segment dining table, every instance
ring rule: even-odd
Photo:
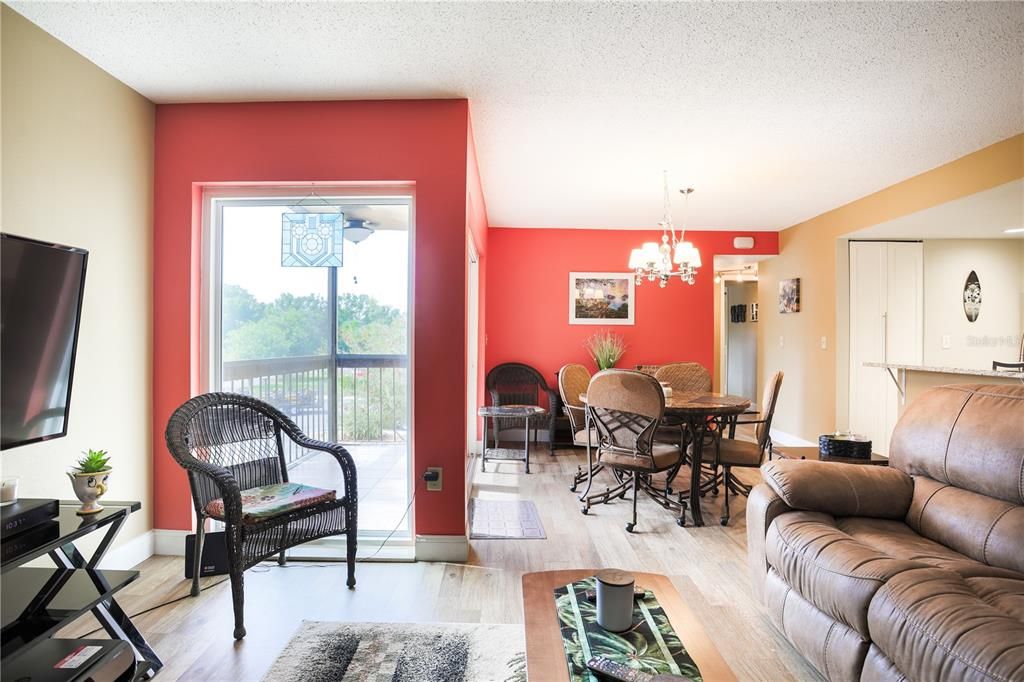
[[[705,526],[700,505],[701,473],[704,441],[711,423],[723,423],[747,411],[751,405],[751,400],[742,396],[711,392],[674,392],[665,398],[665,417],[672,423],[680,424],[687,431],[692,448],[691,455],[691,477],[689,493],[689,504],[691,517],[695,526]],[[592,461],[591,449],[588,444],[588,463],[591,479],[601,465]],[[589,422],[590,416],[588,407],[587,414],[587,431],[589,436],[590,429]],[[586,405],[586,393],[580,395],[580,400]]]

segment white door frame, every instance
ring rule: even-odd
[[[468,258],[467,269],[468,282],[467,287],[467,377],[466,381],[467,389],[467,453],[476,453],[478,448],[477,427],[478,382],[477,381],[479,362],[479,256],[471,233],[467,233]]]

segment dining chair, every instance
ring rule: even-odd
[[[706,393],[711,391],[712,385],[710,373],[699,363],[693,362],[678,362],[659,366],[653,374],[654,378],[661,384],[668,384],[673,393],[680,393],[697,392]],[[688,456],[684,442],[686,434],[681,421],[668,420],[663,422],[656,435],[656,439],[660,442],[680,444],[683,455],[683,463],[688,463]],[[667,481],[668,485],[667,492],[671,493],[671,482],[674,476],[670,475]]]
[[[558,370],[558,388],[564,411],[569,420],[574,446],[587,448],[588,462],[588,470],[578,467],[569,490],[575,492],[582,481],[588,480],[600,470],[591,466],[590,447],[596,443],[596,432],[592,427],[587,431],[585,406],[579,396],[586,392],[591,378],[589,370],[583,365],[576,363],[569,363]]]
[[[671,388],[673,392],[710,392],[712,385],[711,377],[708,371],[700,363],[692,362],[677,362],[660,366],[653,375],[659,383],[667,383]]]
[[[657,442],[654,436],[664,416],[665,396],[658,382],[651,376],[637,371],[610,369],[598,373],[591,380],[587,390],[587,411],[597,431],[598,462],[613,469],[620,475],[620,485],[606,492],[586,498],[581,512],[587,514],[592,504],[606,502],[619,496],[623,490],[632,488],[632,516],[625,530],[633,532],[637,519],[637,500],[642,491],[662,507],[677,513],[677,525],[684,526],[686,505],[681,495],[674,499],[662,488],[655,488],[652,482],[652,475],[678,468],[682,452],[678,445]]]
[[[732,423],[754,425],[755,442],[740,440],[731,437],[721,437],[722,429],[718,431],[719,436],[715,440],[715,448],[705,448],[703,456],[704,462],[711,464],[717,484],[719,477],[718,468],[723,469],[720,478],[724,492],[723,514],[720,520],[722,526],[727,525],[730,517],[729,502],[729,492],[748,496],[752,486],[747,485],[732,476],[732,467],[758,468],[763,462],[766,454],[770,454],[772,446],[770,429],[784,375],[783,371],[776,371],[765,386],[759,411],[745,413]],[[754,415],[759,415],[759,419],[743,419]],[[729,434],[734,436],[734,428],[730,427]]]

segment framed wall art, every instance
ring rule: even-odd
[[[633,273],[584,272],[569,272],[569,324],[588,325],[633,325],[635,316],[635,282]]]

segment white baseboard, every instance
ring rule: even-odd
[[[417,561],[460,563],[468,560],[469,544],[466,535],[416,535],[415,542],[415,556]]]
[[[154,554],[155,540],[154,531],[148,531],[110,550],[100,563],[100,568],[109,569],[130,569],[144,561]]]
[[[778,430],[772,429],[770,433],[773,444],[782,446],[803,447],[810,447],[817,446],[818,444]]]
[[[152,532],[154,536],[154,554],[158,555],[177,556],[185,556],[185,536],[190,534],[190,531],[178,530],[154,529]]]

